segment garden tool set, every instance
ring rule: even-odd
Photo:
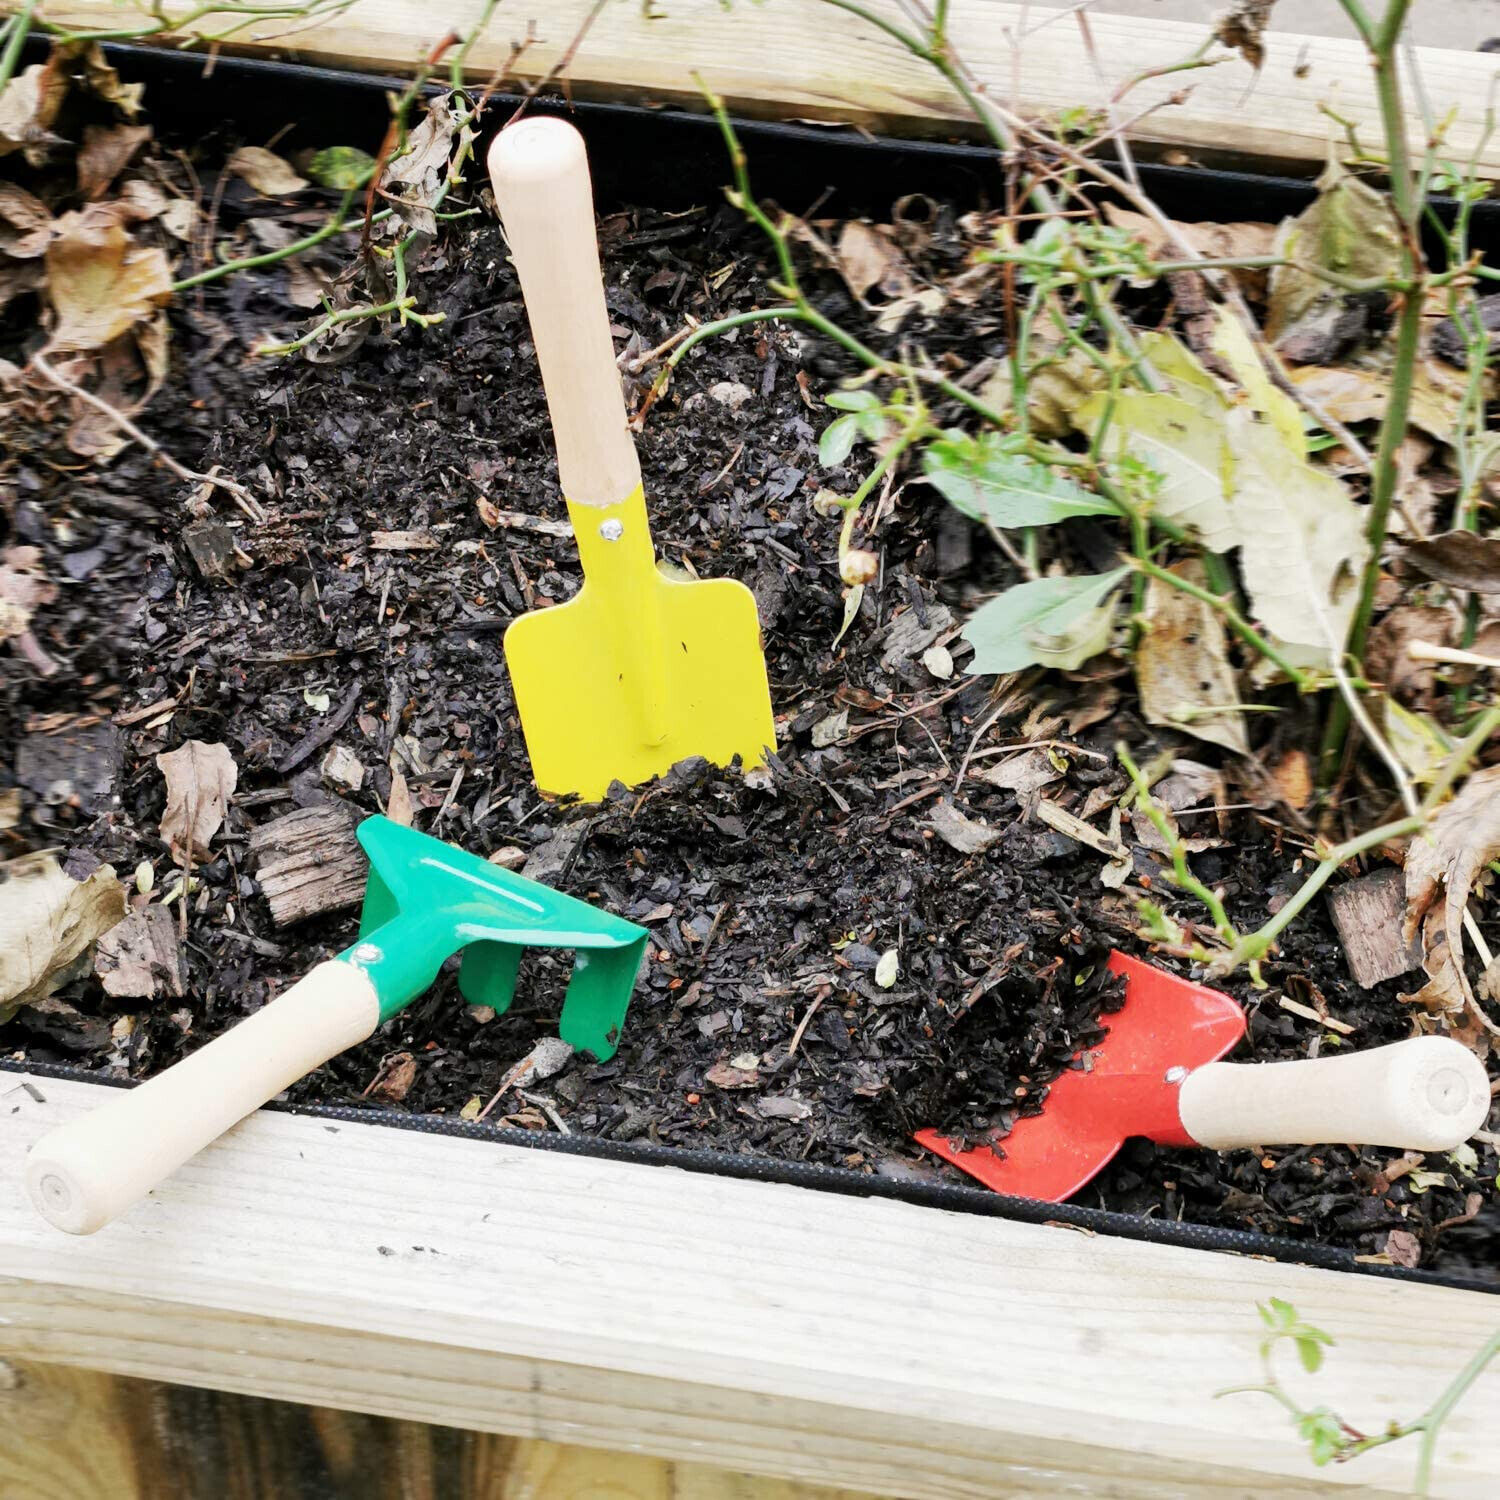
[[[638,784],[690,756],[757,766],[776,742],[754,596],[736,580],[681,581],[658,571],[603,298],[588,165],[580,135],[564,121],[536,117],[503,130],[488,155],[496,201],[524,294],[556,440],[559,475],[585,578],[573,601],[516,619],[504,647],[536,783],[544,793],[598,799],[614,781]],[[42,1138],[27,1158],[26,1184],[37,1209],[59,1229],[86,1234],[107,1223],[234,1123],[324,1061],[364,1040],[432,984],[445,960],[462,950],[458,985],[467,1002],[503,1012],[511,1002],[523,947],[577,950],[559,1026],[563,1041],[602,1060],[614,1055],[648,934],[639,927],[378,816],[358,829],[371,863],[358,940],[256,1013],[162,1074]],[[922,1145],[1003,1193],[1057,1202],[1071,1195],[1107,1165],[1129,1136],[1213,1150],[1331,1141],[1450,1151],[1482,1125],[1491,1101],[1485,1067],[1456,1040],[1431,1036],[1315,1060],[1243,1065],[1218,1062],[1243,1036],[1246,1018],[1232,999],[1116,953],[1109,966],[1126,981],[1124,1006],[1103,1020],[1108,1032],[1050,1086],[1042,1113],[1018,1120],[1001,1141],[960,1149],[934,1130],[918,1134]]]
[[[1260,1064],[1219,1063],[1246,1029],[1243,1011],[1231,998],[1115,952],[1108,967],[1126,979],[1125,1003],[1105,1019],[1108,1035],[1051,1084],[1041,1114],[1020,1119],[997,1144],[958,1149],[937,1131],[919,1132],[918,1142],[1000,1193],[1061,1202],[1101,1172],[1130,1136],[1144,1136],[1161,1144],[1224,1151],[1251,1146],[1351,1143],[1427,1151],[1452,1151],[1483,1125],[1491,1103],[1487,1072],[1475,1054],[1453,1038],[1426,1036],[1328,1058]]]
[[[59,1229],[87,1234],[107,1223],[236,1122],[332,1056],[362,1041],[427,989],[448,957],[463,951],[458,986],[466,1001],[502,1012],[510,1005],[523,948],[570,948],[577,951],[558,1029],[563,1040],[603,1061],[614,1055],[647,938],[646,930],[385,818],[371,817],[357,831],[371,864],[357,941],[335,958],[320,964],[281,996],[165,1072],[45,1136],[32,1150],[26,1164],[26,1186],[37,1209]]]
[[[503,640],[513,690],[537,786],[543,793],[599,800],[614,780],[637,785],[691,756],[758,767],[776,739],[754,595],[736,580],[687,581],[663,575],[656,566],[637,456],[629,430],[601,279],[588,165],[581,135],[563,120],[533,117],[503,130],[487,158],[501,223],[521,282],[555,436],[560,483],[578,546],[585,582],[572,601],[516,619]]]

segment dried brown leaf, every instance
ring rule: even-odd
[[[1156,578],[1148,584],[1144,612],[1145,629],[1136,650],[1134,665],[1144,717],[1152,724],[1170,727],[1245,755],[1249,748],[1235,674],[1227,658],[1227,636],[1220,616],[1209,605]],[[1202,567],[1195,559],[1179,563],[1172,572],[1202,587]]]
[[[136,245],[118,222],[119,212],[110,205],[96,204],[61,217],[46,252],[47,292],[55,318],[49,349],[55,352],[100,348],[147,319],[171,298],[171,269],[163,251]]]
[[[283,158],[264,148],[252,146],[242,146],[226,161],[226,169],[244,180],[256,192],[264,196],[277,197],[295,194],[309,185]]]
[[[87,954],[92,944],[126,915],[125,893],[112,867],[103,864],[81,883],[69,878],[50,854],[14,863],[0,871],[0,1021],[9,1017],[21,1005],[42,999],[86,970]]]
[[[78,150],[76,164],[79,191],[88,199],[99,199],[139,149],[153,134],[150,126],[113,125],[109,126],[90,125],[85,127],[83,144]]]
[[[176,750],[156,755],[156,764],[166,780],[167,803],[160,825],[161,836],[179,862],[190,853],[194,859],[206,854],[208,845],[223,823],[229,798],[237,785],[237,767],[227,747],[191,739]]]
[[[850,220],[842,226],[835,248],[838,269],[852,295],[863,303],[872,289],[879,289],[883,301],[901,297],[911,290],[913,279],[904,255],[888,229],[858,220]]]
[[[1410,841],[1405,868],[1406,915],[1402,935],[1408,943],[1421,932],[1428,984],[1415,995],[1403,997],[1436,1012],[1478,1008],[1462,963],[1462,919],[1472,888],[1487,864],[1500,854],[1500,765],[1471,773],[1456,796],[1435,813],[1427,830]]]
[[[1243,259],[1271,255],[1277,231],[1276,225],[1260,221],[1210,222],[1187,222],[1172,220],[1174,230],[1203,257],[1218,259]],[[1102,208],[1109,223],[1129,234],[1142,245],[1153,258],[1179,259],[1170,239],[1154,221],[1143,215],[1106,203]],[[1242,268],[1232,272],[1235,279],[1255,298],[1264,299],[1268,274],[1264,269]]]
[[[43,254],[52,236],[54,221],[52,213],[42,201],[15,184],[0,181],[0,253],[15,259],[30,259]]]
[[[158,314],[112,342],[99,353],[97,364],[98,378],[92,392],[116,412],[128,417],[144,409],[165,378],[168,366],[168,325],[165,313]],[[109,461],[132,441],[116,421],[92,404],[77,397],[73,398],[73,420],[67,432],[67,445],[73,453],[101,462]]]
[[[12,78],[0,94],[0,158],[20,150],[32,166],[39,166],[44,161],[48,148],[60,140],[51,129],[68,90],[67,79],[60,70],[48,64],[33,64]]]
[[[96,42],[73,42],[59,45],[56,55],[59,61],[68,61],[81,56],[83,60],[83,74],[86,87],[98,97],[115,106],[128,119],[134,119],[140,111],[145,85],[139,82],[127,84],[122,82],[117,71],[108,61],[101,46]]]
[[[992,828],[984,822],[968,818],[954,807],[950,799],[942,798],[935,806],[925,826],[956,851],[965,855],[979,854],[993,846],[1002,836],[1000,830]]]
[[[47,579],[42,568],[42,556],[40,549],[31,546],[9,547],[0,553],[0,642],[21,637],[29,628],[34,611],[56,599],[56,589]]]
[[[416,1078],[417,1064],[413,1054],[404,1051],[390,1055],[384,1059],[376,1076],[365,1093],[386,1103],[398,1104],[404,1101]]]
[[[1214,17],[1214,38],[1224,45],[1240,52],[1246,61],[1258,72],[1264,64],[1264,37],[1276,0],[1233,0],[1232,4]]]
[[[1441,645],[1451,644],[1455,616],[1448,609],[1417,606],[1399,606],[1380,619],[1371,633],[1365,656],[1365,672],[1374,681],[1382,685],[1387,693],[1410,707],[1431,708],[1436,682],[1435,665],[1431,662],[1414,660],[1407,651],[1410,643],[1418,640]]]
[[[711,1066],[705,1073],[706,1081],[721,1089],[730,1090],[756,1087],[759,1083],[758,1069],[737,1067],[730,1060],[724,1059]]]
[[[1500,593],[1500,537],[1485,537],[1472,532],[1458,530],[1446,532],[1423,541],[1408,544],[1400,555],[1428,578],[1460,590],[1486,594]]]
[[[1297,811],[1305,809],[1311,801],[1315,788],[1309,757],[1302,749],[1289,749],[1270,768],[1270,780],[1280,800]]]

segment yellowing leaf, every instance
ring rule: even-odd
[[[1193,531],[1210,551],[1225,552],[1239,539],[1225,490],[1225,427],[1223,417],[1209,413],[1179,397],[1161,393],[1126,392],[1117,397],[1102,449],[1108,458],[1127,453],[1161,475],[1163,482],[1153,499],[1153,511]],[[1077,420],[1083,430],[1091,432],[1106,413],[1106,397],[1092,396],[1077,409]]]
[[[1385,730],[1389,744],[1414,781],[1420,785],[1429,784],[1435,780],[1452,751],[1452,747],[1433,721],[1421,714],[1408,710],[1393,698],[1386,698],[1385,703]]]
[[[1138,335],[1138,342],[1148,362],[1157,375],[1170,384],[1169,392],[1212,415],[1224,410],[1228,404],[1224,384],[1207,369],[1190,349],[1172,332],[1148,331]]]
[[[59,218],[46,252],[47,292],[55,317],[49,349],[59,352],[93,349],[107,344],[148,318],[171,298],[171,271],[163,251],[139,246],[130,239],[109,205],[97,204]]]
[[[1294,401],[1274,384],[1264,367],[1253,342],[1241,321],[1224,307],[1216,309],[1216,325],[1212,340],[1213,350],[1230,370],[1244,390],[1253,410],[1269,419],[1298,457],[1306,457],[1306,437],[1300,409]]]
[[[1366,514],[1349,496],[1342,482],[1300,458],[1271,423],[1258,421],[1251,412],[1241,409],[1229,413],[1226,426],[1233,460],[1233,513],[1239,530],[1241,571],[1254,614],[1278,639],[1303,649],[1293,654],[1310,663],[1325,663],[1342,650],[1356,602],[1357,581],[1370,552],[1364,533]]]
[[[1286,261],[1314,265],[1355,279],[1383,279],[1399,274],[1402,247],[1386,197],[1334,162],[1319,179],[1319,197],[1302,214],[1285,222],[1278,233],[1275,252]],[[1270,276],[1266,335],[1278,349],[1301,362],[1325,362],[1336,357],[1345,339],[1340,326],[1350,302],[1350,294],[1293,264],[1276,266]]]
[[[1143,715],[1149,723],[1174,728],[1245,755],[1249,749],[1243,715],[1236,706],[1239,700],[1235,674],[1228,661],[1226,635],[1221,616],[1208,605],[1173,586],[1152,577],[1148,585],[1144,610],[1145,628],[1135,652],[1134,664]],[[1204,581],[1201,564],[1191,559],[1174,567],[1172,571],[1201,586]]]

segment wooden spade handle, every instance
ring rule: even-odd
[[[57,1228],[76,1234],[91,1234],[124,1211],[225,1130],[324,1061],[369,1036],[379,1022],[379,1005],[372,983],[360,969],[337,959],[316,966],[306,977],[255,1014],[143,1085],[124,1092],[99,1108],[50,1132],[28,1153],[25,1184],[35,1208]]]
[[[488,164],[500,219],[520,280],[550,412],[564,497],[574,505],[607,506],[625,500],[640,485],[640,470],[627,419],[606,307],[597,246],[591,183],[583,139],[572,125],[557,118],[527,118],[501,132],[489,151]]]
[[[1179,1108],[1182,1125],[1195,1140],[1210,1149],[1227,1150],[1246,1146],[1345,1143],[1430,1151],[1454,1150],[1483,1125],[1492,1101],[1486,1070],[1474,1053],[1453,1038],[1426,1036],[1355,1053],[1312,1060],[1246,1065],[1212,1063],[1192,1071],[1180,1087]]]

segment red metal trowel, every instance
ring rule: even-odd
[[[1086,1066],[1064,1072],[1050,1087],[1042,1114],[1021,1119],[997,1142],[959,1150],[937,1131],[923,1130],[915,1139],[999,1193],[1054,1202],[1069,1198],[1103,1169],[1131,1136],[1144,1136],[1161,1144],[1227,1150],[1250,1146],[1350,1143],[1419,1150],[1453,1150],[1484,1124],[1491,1102],[1486,1070],[1472,1051],[1450,1037],[1424,1036],[1370,1050],[1309,1060],[1245,1065],[1218,1062],[1243,1036],[1246,1021],[1238,1004],[1226,996],[1114,951],[1108,967],[1126,978],[1126,999],[1120,1011],[1103,1018],[1109,1029],[1103,1042],[1081,1054]]]

